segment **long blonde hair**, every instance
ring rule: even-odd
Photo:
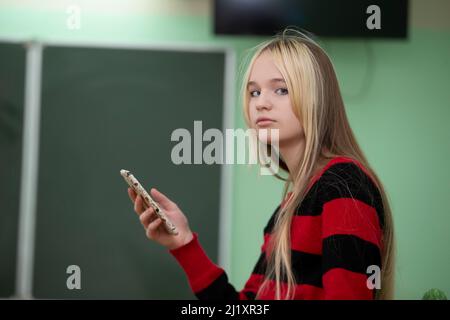
[[[295,289],[295,280],[291,266],[291,246],[290,239],[291,221],[295,210],[302,202],[316,164],[320,159],[328,159],[338,156],[344,156],[358,161],[365,167],[379,189],[382,199],[384,211],[383,243],[382,248],[381,288],[376,293],[375,299],[392,299],[394,287],[394,231],[390,205],[383,185],[363,154],[349,124],[335,71],[330,59],[324,51],[313,39],[302,32],[288,27],[270,39],[251,49],[251,58],[246,67],[241,89],[241,95],[245,121],[250,128],[251,123],[249,116],[249,94],[247,87],[252,66],[257,57],[264,52],[269,52],[286,82],[294,114],[299,120],[303,128],[305,137],[305,149],[297,172],[289,172],[286,164],[280,156],[279,167],[288,172],[289,176],[285,181],[283,200],[291,188],[292,195],[276,216],[273,232],[268,245],[271,254],[267,257],[266,274],[256,296],[257,299],[268,285],[271,278],[275,279],[276,291],[275,299],[280,300],[282,283],[287,283],[286,295],[282,299],[292,299]]]

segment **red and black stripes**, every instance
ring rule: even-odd
[[[367,287],[368,267],[374,265],[381,268],[382,234],[384,223],[384,213],[381,196],[372,179],[360,164],[344,157],[337,157],[330,161],[313,181],[304,200],[295,211],[291,226],[291,262],[296,285],[295,292],[295,299],[373,299],[375,292]],[[211,262],[201,248],[196,235],[192,242],[171,252],[186,272],[192,289],[199,299],[229,300],[242,299],[253,299],[264,278],[267,265],[267,246],[273,231],[275,219],[281,208],[280,204],[275,210],[264,229],[264,240],[259,257],[243,289],[239,292],[229,283],[228,278],[223,269]],[[261,299],[274,299],[275,279],[269,279],[269,291],[263,295]]]

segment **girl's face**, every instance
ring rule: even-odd
[[[279,129],[279,145],[280,147],[298,143],[303,137],[303,131],[299,121],[293,112],[286,84],[282,75],[274,63],[270,53],[263,52],[255,61],[252,67],[247,88],[250,97],[249,104],[249,112],[251,127],[257,130],[258,133],[260,129]],[[260,121],[263,118],[271,119],[267,121]],[[266,143],[271,143],[269,139]]]

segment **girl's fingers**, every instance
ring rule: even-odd
[[[138,207],[138,205],[139,197],[136,197],[134,201],[134,211],[138,214],[139,214]]]
[[[128,188],[128,193],[129,197],[133,203],[134,205],[134,210],[137,214],[141,214],[145,209],[143,201],[141,197],[142,196],[137,196],[136,192],[131,188]]]
[[[143,213],[145,210],[142,198],[141,196],[137,196],[134,205],[134,209],[139,215]]]
[[[135,202],[136,194],[133,189],[129,187],[127,190],[128,191],[128,195],[130,199],[133,203]]]
[[[146,234],[149,239],[154,239],[157,234],[159,231],[158,229],[161,224],[162,220],[159,218],[158,218],[153,221],[153,222],[149,224],[147,229]]]
[[[144,228],[147,228],[150,223],[154,221],[157,217],[158,216],[154,213],[154,209],[153,208],[149,208],[142,213],[139,218]]]

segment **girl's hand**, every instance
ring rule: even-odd
[[[136,193],[132,188],[128,188],[128,194],[134,206],[134,210],[139,216],[140,221],[146,231],[146,236],[150,239],[164,246],[170,250],[178,248],[186,244],[192,240],[193,234],[189,227],[187,219],[183,213],[176,204],[163,194],[154,188],[150,189],[150,195],[160,206],[169,218],[177,228],[178,234],[176,235],[169,234],[166,230],[162,221],[156,214],[153,207],[144,210],[144,203],[142,197],[137,195]]]

